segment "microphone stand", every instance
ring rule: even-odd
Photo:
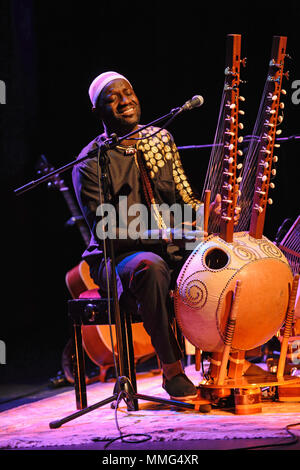
[[[167,114],[141,127],[137,130],[131,132],[124,136],[119,138],[116,134],[113,134],[111,138],[108,138],[100,147],[96,143],[96,148],[92,150],[86,155],[82,157],[78,158],[38,179],[34,180],[14,190],[15,195],[19,195],[28,191],[34,188],[40,184],[49,180],[55,175],[57,175],[71,169],[76,165],[96,156],[99,154],[99,147],[102,155],[103,152],[113,148],[120,142],[144,130],[145,129],[171,117],[167,124],[172,120],[180,113],[183,111],[182,107],[178,107],[173,109]]]
[[[119,375],[114,388],[113,395],[99,402],[87,407],[61,419],[50,422],[49,425],[51,429],[58,428],[65,423],[107,404],[123,398],[127,404],[128,408],[133,411],[138,410],[138,399],[165,404],[187,409],[196,409],[195,404],[168,399],[158,398],[153,396],[143,395],[136,392],[129,378],[131,367],[125,330],[126,320],[121,316],[117,288],[114,242],[112,238],[109,238],[109,251],[111,261],[112,289],[116,334],[119,367],[118,371]],[[166,119],[171,117],[170,121],[183,111],[183,107],[178,107],[171,110],[167,115],[163,116],[140,128],[120,138],[114,134],[101,145],[94,149],[85,156],[77,159],[54,171],[15,190],[15,194],[18,195],[34,188],[38,185],[48,180],[53,176],[61,173],[84,161],[97,155],[98,157],[98,164],[101,170],[101,176],[102,192],[109,201],[111,197],[109,181],[108,180],[107,151],[114,148],[118,143],[145,129]],[[106,238],[102,241],[106,244]]]

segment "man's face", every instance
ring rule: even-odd
[[[138,99],[129,83],[123,79],[117,79],[107,84],[102,91],[98,99],[97,108],[99,110],[100,116],[104,123],[109,133],[116,132],[117,134],[121,132],[129,132],[135,129],[139,122],[141,113],[140,104]]]

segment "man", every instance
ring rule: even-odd
[[[185,175],[176,146],[171,135],[165,130],[151,127],[139,132],[141,111],[139,101],[129,81],[117,72],[105,72],[97,77],[90,86],[89,93],[94,113],[103,122],[104,132],[83,149],[78,157],[82,157],[114,133],[120,137],[136,130],[136,134],[121,142],[114,148],[107,151],[111,199],[109,202],[116,211],[118,222],[112,227],[116,236],[115,247],[118,295],[121,302],[131,302],[138,310],[162,365],[163,375],[163,386],[172,399],[187,400],[197,396],[196,388],[184,373],[181,362],[182,353],[170,323],[170,316],[167,306],[169,293],[176,270],[184,258],[184,244],[182,239],[175,239],[167,235],[169,226],[165,224],[164,219],[157,208],[164,203],[171,207],[175,203],[192,206],[195,215],[202,204],[193,193]],[[78,201],[91,232],[91,241],[83,256],[89,265],[91,275],[103,294],[107,291],[107,271],[110,277],[110,263],[106,264],[103,251],[103,239],[105,235],[103,220],[104,213],[99,210],[100,204],[99,168],[97,155],[75,166],[73,170],[73,182]],[[149,209],[147,222],[154,219],[164,235],[162,239],[152,238],[122,236],[122,230],[130,225],[134,218],[130,210],[136,203]],[[220,210],[220,195],[211,206],[216,213]],[[128,210],[124,211],[121,206],[125,200]],[[111,223],[111,216],[105,222]]]

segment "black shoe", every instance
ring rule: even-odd
[[[163,382],[162,386],[167,392],[170,396],[170,398],[175,400],[182,401],[186,401],[197,397],[197,390],[193,383],[188,378],[184,373],[181,373],[171,378],[173,379],[167,380],[163,375]]]

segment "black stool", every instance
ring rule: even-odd
[[[121,359],[122,367],[117,367],[118,376],[114,388],[113,394],[107,398],[90,406],[87,406],[87,400],[85,376],[85,369],[81,330],[82,325],[96,325],[109,323],[109,306],[110,304],[111,324],[115,324],[113,302],[103,298],[86,298],[82,299],[68,300],[68,313],[73,324],[75,353],[76,362],[74,374],[77,412],[58,420],[53,421],[49,423],[50,429],[55,429],[72,420],[87,413],[114,401],[118,404],[119,398],[124,399],[127,406],[128,411],[138,411],[138,399],[174,406],[181,408],[194,410],[200,408],[195,403],[183,402],[137,393],[137,389],[134,356],[131,323],[140,322],[140,316],[128,313],[126,309],[120,309],[121,321],[120,329],[121,343],[118,353]],[[122,375],[119,374],[120,370],[122,368]]]
[[[111,324],[115,324],[113,304],[113,301],[105,298],[86,298],[82,299],[68,300],[68,315],[71,321],[73,328],[73,333],[75,357],[74,374],[76,402],[77,409],[81,410],[87,407],[87,398],[85,374],[85,364],[81,329],[82,325],[105,325],[109,324],[109,301],[110,303]],[[123,348],[123,351],[118,351],[124,359],[125,374],[129,379],[135,393],[137,392],[136,377],[131,322],[141,322],[140,316],[129,313],[124,310],[120,310],[123,317],[122,326],[122,344],[128,346]],[[138,402],[134,399],[134,410],[138,410]],[[132,411],[132,405],[127,404],[127,408]]]

